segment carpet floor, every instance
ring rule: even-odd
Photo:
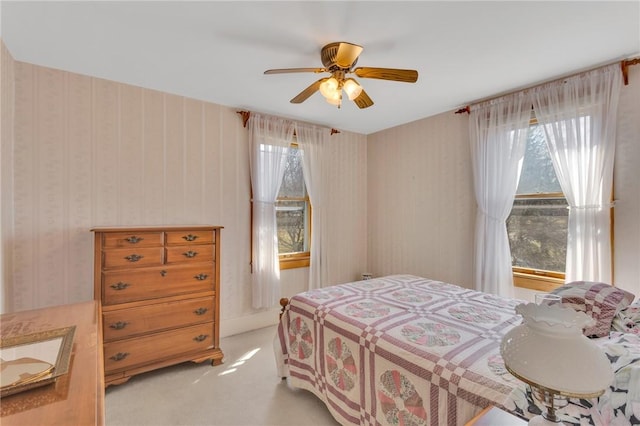
[[[277,329],[273,326],[221,339],[220,345],[225,355],[223,365],[213,367],[208,363],[185,363],[134,376],[124,384],[106,388],[105,405],[107,426],[125,425],[140,426],[184,425],[257,426],[333,426],[338,425],[322,402],[308,391],[292,388],[277,376],[272,343]]]

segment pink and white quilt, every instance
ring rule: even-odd
[[[278,329],[281,370],[293,386],[306,389],[317,395],[341,424],[378,425],[448,425],[463,424],[489,404],[504,408],[516,381],[504,368],[499,352],[502,336],[520,321],[513,308],[520,302],[410,275],[397,275],[381,278],[350,283],[303,293],[293,297],[283,315]]]
[[[323,401],[337,421],[344,425],[463,425],[486,406],[493,405],[529,419],[541,411],[525,385],[506,371],[499,349],[502,337],[522,319],[513,309],[521,302],[411,275],[396,275],[320,289],[299,294],[292,298],[281,319],[274,348],[280,374],[287,377],[292,386],[309,390]],[[594,400],[571,399],[570,404],[559,412],[563,423],[577,425],[612,425],[621,426],[640,424],[640,334],[612,331],[608,337],[594,339],[611,361],[616,378],[604,395]]]

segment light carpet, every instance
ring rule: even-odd
[[[322,402],[308,391],[292,388],[277,376],[272,342],[277,328],[273,326],[221,339],[220,345],[225,355],[223,365],[212,367],[210,363],[185,363],[132,377],[129,381],[121,385],[111,386],[106,389],[105,405],[107,426],[126,425],[147,425],[151,426],[174,425],[213,425],[228,426],[235,425],[258,426],[266,425],[283,426],[333,426],[338,425]]]

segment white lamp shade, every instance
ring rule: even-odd
[[[350,78],[345,81],[343,85],[343,89],[347,94],[349,100],[353,100],[360,95],[363,89],[362,88],[354,79]]]
[[[338,81],[333,77],[326,80],[320,84],[319,89],[322,95],[327,99],[331,98],[335,98],[338,87]]]
[[[326,98],[327,103],[328,103],[335,106],[339,106],[341,103],[341,98],[339,97],[332,97],[330,98]]]
[[[613,382],[613,372],[609,361],[601,349],[582,334],[582,328],[593,320],[585,314],[560,305],[538,305],[531,303],[518,305],[515,311],[523,316],[523,323],[510,330],[504,337],[501,344],[501,353],[506,367],[522,380],[556,391],[563,395],[573,397],[594,397],[602,393]]]

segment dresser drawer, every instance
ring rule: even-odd
[[[148,247],[146,248],[135,248],[113,249],[103,251],[103,263],[105,269],[120,268],[134,268],[161,265],[163,264],[164,256],[164,249],[161,247]]]
[[[191,245],[185,246],[166,247],[166,264],[185,263],[212,262],[213,258],[213,252],[214,246],[210,245],[204,245],[200,246],[196,245]]]
[[[137,233],[121,232],[116,233],[107,233],[103,234],[103,239],[102,244],[103,248],[114,248],[137,247],[142,247],[163,246],[164,233],[160,232],[141,232]]]
[[[148,299],[153,299],[200,291],[210,291],[214,289],[214,278],[213,263],[208,264],[190,265],[182,267],[168,267],[150,268],[138,271],[134,270],[102,272],[102,278],[103,304],[109,305]]]
[[[152,362],[159,362],[177,355],[193,353],[214,347],[214,323],[205,323],[199,325],[173,330],[151,334],[141,337],[127,339],[104,344],[104,360],[106,373]]]
[[[113,311],[103,313],[103,335],[104,341],[109,341],[126,338],[136,335],[206,322],[214,321],[214,300],[210,297],[204,297],[173,302],[152,304],[144,306]]]
[[[215,242],[213,231],[199,230],[187,230],[183,231],[166,231],[166,241],[167,245],[175,245],[198,244],[210,244]]]

